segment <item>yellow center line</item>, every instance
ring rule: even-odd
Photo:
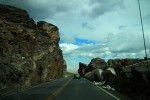
[[[59,88],[53,93],[45,99],[48,100],[53,100],[54,98],[55,97],[65,88],[68,83],[69,85],[69,82],[73,79],[71,79],[69,80]]]

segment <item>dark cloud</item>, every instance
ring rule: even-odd
[[[87,29],[91,30],[95,29],[91,26],[87,24],[89,23],[85,22],[83,24],[82,22],[82,27]]]
[[[91,7],[91,11],[89,12],[89,16],[93,18],[99,17],[100,16],[104,14],[109,12],[114,11],[118,8],[124,8],[125,7],[124,2],[124,0],[90,0],[89,5]]]
[[[20,8],[27,10],[31,17],[32,17],[37,20],[44,20],[46,18],[51,18],[57,14],[59,14],[59,13],[67,11],[69,6],[68,7],[67,3],[63,3],[62,5],[62,0],[60,0],[57,2],[54,0],[0,0],[0,3],[3,4],[14,6]]]
[[[86,27],[87,26],[87,22],[83,22],[85,23],[82,23],[82,27]]]
[[[128,26],[123,25],[120,25],[118,28],[118,29],[122,29]]]
[[[84,13],[92,18],[95,18],[100,16],[108,12],[110,12],[116,10],[118,8],[123,8],[124,6],[124,0],[89,0],[89,4],[87,8],[90,8],[88,9],[84,9],[84,7],[78,5],[81,5],[78,3],[83,3],[84,6],[84,3],[78,0],[79,1],[74,0],[65,2],[66,0],[33,0],[0,0],[1,5],[2,4],[5,4],[14,6],[27,10],[31,16],[32,17],[37,20],[43,20],[47,18],[52,18],[59,14],[64,13],[64,17],[68,15],[65,15],[65,12],[71,11],[72,13],[77,12],[75,11],[82,13],[83,9],[85,10]],[[91,29],[91,27],[87,26],[85,27]],[[78,9],[80,11],[77,11]]]

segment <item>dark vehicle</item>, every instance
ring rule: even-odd
[[[80,75],[78,74],[74,74],[74,79],[80,79]]]

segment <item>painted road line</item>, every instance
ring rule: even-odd
[[[97,87],[103,91],[111,96],[117,100],[121,100],[121,99],[110,93],[102,88],[98,86],[95,87]],[[93,85],[93,84],[90,80],[89,82]],[[83,78],[86,80],[88,79]]]
[[[52,94],[50,96],[45,99],[48,100],[53,100],[55,96],[56,97],[67,85],[68,83],[69,85],[69,82],[73,79],[70,79],[58,89]]]
[[[117,100],[121,100],[121,99],[112,94],[98,86],[97,87],[103,91],[111,96]]]
[[[8,96],[15,95],[16,93],[20,93],[26,91],[30,89],[36,88],[46,84],[52,83],[58,80],[56,79],[57,80],[52,80],[44,83],[44,82],[40,84],[35,85],[30,87],[25,88],[21,90],[8,93],[9,94],[6,94],[2,93],[4,94],[0,93],[1,98],[2,97],[6,97]]]

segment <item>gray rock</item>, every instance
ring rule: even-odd
[[[93,58],[90,63],[89,65],[91,68],[92,69],[98,69],[96,68],[100,69],[104,69],[107,68],[107,64],[104,59],[98,58]]]

